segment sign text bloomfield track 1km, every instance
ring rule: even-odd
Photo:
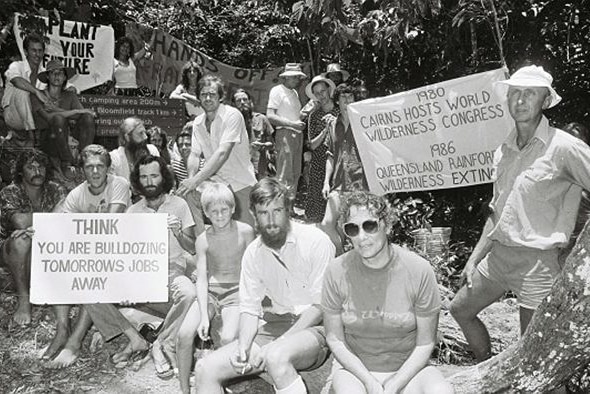
[[[154,126],[158,126],[165,130],[169,136],[174,136],[181,130],[186,121],[183,102],[181,100],[169,99],[163,99],[152,97],[137,97],[102,95],[80,95],[79,98],[82,105],[86,108],[93,109],[98,115],[96,122],[98,136],[118,136],[120,125],[125,118],[134,116],[140,118],[144,123],[147,128]]]

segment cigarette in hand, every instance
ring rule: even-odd
[[[242,375],[244,375],[245,371],[246,371],[247,365],[244,365],[242,368],[241,372],[239,373]]]

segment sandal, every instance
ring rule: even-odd
[[[152,348],[152,359],[153,359],[157,377],[163,380],[168,380],[174,377],[174,372],[171,361],[167,353],[165,352],[160,343],[155,342]]]
[[[110,362],[117,368],[123,368],[131,364],[142,360],[146,358],[151,352],[151,346],[148,346],[148,348],[140,350],[136,350],[129,352],[124,351],[119,353],[112,354],[109,358]],[[118,355],[122,355],[122,357],[119,361],[115,361],[114,357]]]

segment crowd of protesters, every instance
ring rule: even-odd
[[[194,373],[194,390],[204,393],[223,393],[225,384],[237,377],[267,372],[277,393],[306,393],[306,387],[298,371],[319,368],[333,353],[331,386],[336,393],[453,393],[453,388],[428,361],[436,343],[440,298],[433,269],[425,259],[387,239],[396,214],[386,198],[370,194],[346,106],[368,97],[364,83],[351,83],[349,73],[334,62],[303,86],[307,76],[298,63],[288,63],[269,95],[266,115],[253,111],[253,98],[245,88],[227,93],[223,79],[205,74],[192,60],[182,69],[182,79],[170,98],[182,99],[191,121],[171,139],[161,127],[146,128],[142,118],[128,117],[119,124],[119,147],[111,151],[95,143],[94,111],[82,108],[75,91],[67,83],[75,71],[53,59],[43,68],[44,40],[31,35],[24,40],[25,59],[9,65],[2,105],[5,122],[21,150],[14,158],[11,183],[0,191],[0,262],[14,279],[18,302],[13,319],[19,325],[33,324],[29,294],[33,213],[166,213],[169,236],[168,302],[132,306],[163,318],[155,340],[147,337],[112,304],[87,304],[80,306],[75,324],[70,323],[70,305],[55,305],[55,337],[39,355],[52,368],[66,368],[78,359],[87,330],[94,325],[106,341],[124,334],[128,344],[109,359],[120,368],[151,355],[158,378],[178,377],[183,394],[191,391],[190,376]],[[576,123],[566,128],[573,136],[550,126],[541,111],[560,102],[550,75],[540,67],[530,66],[518,70],[509,80],[497,84],[506,99],[516,129],[498,150],[492,214],[463,273],[468,284],[459,291],[450,308],[479,361],[491,357],[490,338],[477,313],[510,289],[518,296],[522,331],[559,272],[558,253],[569,243],[583,189],[590,190],[590,151],[587,128]],[[136,53],[131,40],[122,38],[117,45],[113,79],[115,94],[134,95],[137,90],[134,62],[150,51],[150,43]],[[293,216],[305,150],[311,151],[304,203],[305,219],[294,221]],[[214,351],[194,361],[195,338],[203,342],[213,341]],[[551,199],[543,202],[534,196],[552,190]],[[302,87],[310,101],[303,106],[299,92]],[[40,144],[32,139],[33,129],[41,134]],[[581,207],[587,212],[586,193]]]

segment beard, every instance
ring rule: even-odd
[[[280,249],[284,245],[286,241],[287,235],[291,227],[290,223],[291,222],[287,220],[283,226],[272,225],[262,226],[257,223],[256,225],[256,229],[260,235],[263,243],[272,249]],[[270,234],[269,231],[277,229],[280,230],[276,233]]]
[[[242,114],[245,120],[246,119],[250,119],[252,116],[252,108],[249,106],[242,106],[238,108],[239,110]]]
[[[147,200],[153,200],[161,196],[164,192],[163,183],[161,183],[155,186],[149,185],[151,186],[140,186],[138,191],[140,195],[144,196]]]
[[[131,140],[129,140],[126,145],[126,147],[132,155],[135,161],[142,157],[149,155],[149,151],[147,147],[147,141],[143,141],[139,143],[137,143]]]

